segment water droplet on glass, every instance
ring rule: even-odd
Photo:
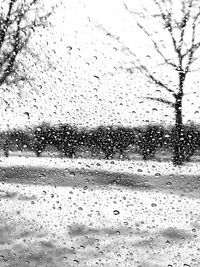
[[[121,213],[117,210],[114,210],[113,213],[115,215],[119,215]]]

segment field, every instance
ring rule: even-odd
[[[180,167],[175,167],[168,161],[163,162],[134,160],[124,160],[72,159],[48,157],[37,158],[30,156],[18,156],[13,154],[10,158],[0,157],[0,164],[0,267],[46,266],[50,267],[87,266],[125,267],[188,266],[200,266],[200,165],[196,162],[188,163]]]

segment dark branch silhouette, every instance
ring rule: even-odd
[[[154,101],[161,102],[168,105],[172,107],[175,107],[175,104],[172,102],[168,100],[162,98],[152,97],[142,97],[145,99],[153,100]]]
[[[0,18],[0,87],[4,84],[10,85],[13,84],[17,84],[21,81],[25,82],[30,80],[30,79],[25,62],[27,61],[26,56],[28,55],[34,57],[34,52],[29,49],[28,44],[31,36],[36,28],[41,27],[45,27],[47,19],[52,13],[53,8],[51,11],[47,11],[40,9],[41,16],[37,11],[39,7],[39,0],[10,0],[5,3],[0,4],[1,9]]]

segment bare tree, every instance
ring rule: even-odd
[[[128,47],[123,47],[123,49],[134,57],[133,66],[127,69],[131,74],[135,69],[138,69],[147,77],[149,81],[160,87],[163,91],[170,95],[174,99],[171,101],[165,98],[153,96],[145,97],[148,99],[169,105],[174,108],[175,113],[176,139],[174,146],[174,158],[173,160],[175,164],[182,164],[184,158],[182,157],[184,148],[181,144],[181,130],[183,125],[182,106],[182,102],[184,94],[184,88],[186,79],[189,73],[193,71],[194,62],[198,59],[198,54],[200,46],[200,5],[198,0],[179,0],[175,1],[169,0],[152,0],[151,12],[146,7],[142,7],[141,12],[133,10],[125,4],[124,5],[127,12],[132,15],[138,27],[148,39],[155,54],[160,60],[159,68],[158,68],[153,72],[151,68],[149,68],[147,64],[142,62],[132,50]],[[176,84],[172,88],[160,72],[161,65],[172,69],[170,71],[176,73]],[[167,37],[167,41],[160,36],[158,37],[157,26],[161,26],[162,31]],[[119,41],[119,37],[114,36],[101,26],[105,33],[118,41]],[[171,49],[171,53],[169,53],[169,49]]]
[[[29,61],[30,57],[37,57],[34,51],[29,48],[28,43],[31,37],[31,36],[38,27],[45,27],[48,17],[52,14],[53,8],[47,12],[42,6],[40,0],[1,0],[0,7],[0,88],[3,90],[8,90],[11,85],[21,82],[29,81],[31,79],[26,62]],[[2,85],[7,85],[6,87]]]

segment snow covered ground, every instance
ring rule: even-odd
[[[20,157],[0,158],[0,267],[9,266],[15,267],[35,266],[62,267],[75,266],[117,266],[121,267],[190,266],[200,266],[200,177],[200,163],[189,163],[181,167],[175,167],[169,162],[164,163],[152,161],[115,161],[80,159],[39,158],[22,156]]]

